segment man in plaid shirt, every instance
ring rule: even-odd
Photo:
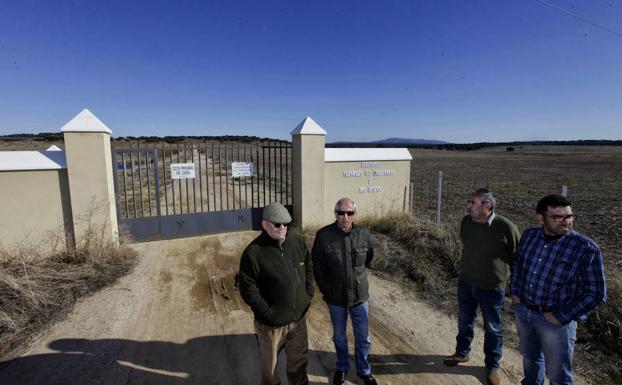
[[[588,314],[606,301],[606,288],[601,251],[594,241],[573,229],[575,217],[569,201],[561,195],[554,194],[543,197],[536,206],[536,214],[542,226],[525,230],[522,235],[512,267],[510,286],[523,360],[524,376],[523,385],[543,385],[545,373],[553,385],[574,384],[572,372],[572,357],[576,334],[577,321],[584,321]]]

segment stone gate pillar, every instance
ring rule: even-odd
[[[291,133],[292,139],[293,204],[294,218],[294,223],[301,227],[316,226],[323,225],[325,187],[324,152],[326,131],[310,118],[306,117]]]
[[[99,236],[117,243],[119,235],[116,210],[112,160],[110,138],[112,131],[86,108],[62,127],[61,131],[64,135],[65,150],[72,216],[74,229],[74,237],[77,246],[86,241],[88,237]]]

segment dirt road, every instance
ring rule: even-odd
[[[239,233],[136,244],[141,260],[134,272],[114,285],[80,302],[69,316],[32,344],[28,353],[0,370],[0,385],[164,384],[258,384],[257,353],[251,313],[234,288],[234,276],[242,249],[257,233]],[[420,301],[415,294],[396,283],[371,275],[370,305],[372,349],[371,364],[380,384],[485,384],[482,347],[482,330],[477,331],[471,363],[450,369],[442,364],[442,357],[453,350],[456,321]],[[310,357],[309,375],[312,384],[329,384],[334,368],[335,357],[327,308],[317,294],[308,314]],[[520,357],[515,351],[505,350],[504,355],[503,384],[519,384],[521,371]],[[348,376],[348,384],[356,384],[358,380],[352,369]]]

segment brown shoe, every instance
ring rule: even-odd
[[[465,363],[469,361],[469,357],[467,356],[461,356],[457,354],[453,354],[453,355],[446,357],[443,362],[446,366],[455,366],[459,364],[460,363]]]
[[[495,368],[487,368],[486,371],[486,376],[487,384],[490,385],[500,385],[501,380],[500,377],[499,373],[499,369]]]

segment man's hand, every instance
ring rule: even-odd
[[[520,299],[519,297],[515,295],[511,295],[511,304],[514,305],[520,303]]]
[[[545,312],[544,315],[545,319],[550,323],[554,325],[561,325],[561,322],[554,316],[552,312]]]

